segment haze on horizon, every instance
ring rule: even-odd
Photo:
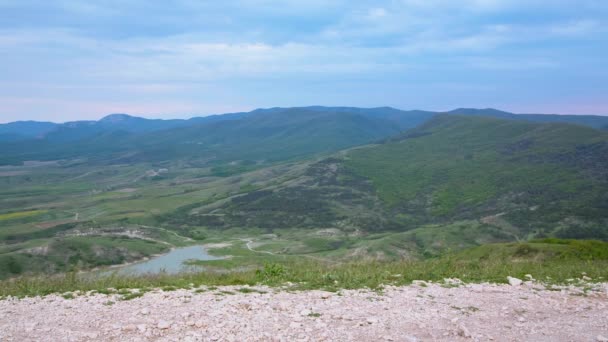
[[[129,2],[61,0],[46,2],[31,0],[0,0],[0,122],[31,120],[63,122],[73,120],[98,119],[110,113],[125,113],[152,118],[181,118],[278,106],[335,105],[367,107],[390,106],[402,109],[446,110],[460,107],[497,108],[514,112],[529,113],[608,114],[608,2],[601,0],[465,0],[461,1],[425,0],[348,1],[244,0],[217,2],[177,0],[170,5],[139,0]]]

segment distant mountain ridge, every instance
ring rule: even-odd
[[[600,129],[608,126],[608,117],[597,116],[514,114],[494,109],[456,109],[446,113],[418,110],[405,111],[389,107],[366,108],[310,106],[306,107],[257,109],[249,112],[232,113],[187,119],[147,119],[126,114],[111,114],[97,121],[76,121],[59,124],[44,122],[19,122],[0,125],[0,165],[18,165],[27,160],[62,160],[77,159],[96,160],[103,163],[157,162],[177,159],[203,162],[274,161],[300,158],[381,141],[423,124],[439,114],[493,117],[512,120],[544,122],[561,122],[582,125]]]
[[[448,114],[480,116],[486,116],[506,119],[530,121],[535,122],[559,122],[583,125],[598,129],[604,129],[608,128],[608,116],[596,115],[578,115],[556,114],[516,114],[495,109],[490,108],[484,109],[460,108],[447,112]]]
[[[0,142],[4,140],[21,140],[42,137],[56,128],[59,124],[48,122],[26,121],[18,121],[5,124],[0,124]]]
[[[212,122],[226,120],[232,120],[244,117],[246,113],[232,113],[216,115],[212,115],[204,117],[196,117],[189,119],[150,119],[134,116],[127,114],[117,113],[119,114],[110,114],[98,120],[81,120],[62,123],[27,121],[20,121],[4,124],[0,124],[0,142],[5,141],[19,141],[31,139],[36,139],[49,138],[50,140],[69,141],[74,141],[84,137],[95,135],[107,131],[115,131],[122,130],[127,132],[136,133],[150,132],[194,125],[206,122]]]
[[[122,113],[110,114],[98,120],[83,120],[61,123],[30,121],[18,121],[4,124],[0,124],[0,142],[5,137],[11,136],[15,139],[20,140],[39,138],[70,128],[89,129],[91,134],[104,130],[124,130],[130,132],[148,132],[195,125],[203,123],[230,120],[236,120],[255,115],[286,112],[296,109],[318,112],[352,113],[379,117],[393,121],[406,128],[412,127],[412,122],[421,123],[436,114],[443,113],[461,115],[488,116],[492,117],[540,122],[565,122],[583,125],[601,129],[608,129],[608,116],[594,115],[540,114],[516,114],[492,108],[479,109],[475,108],[458,108],[447,112],[416,110],[403,110],[390,107],[363,108],[355,107],[342,107],[309,106],[305,107],[279,107],[255,109],[249,112],[244,112],[217,114],[187,119],[149,119]]]
[[[156,161],[179,159],[215,161],[219,162],[245,160],[281,160],[328,152],[372,142],[398,133],[404,129],[411,128],[432,117],[431,113],[421,118],[413,118],[409,123],[406,115],[397,120],[377,113],[351,112],[344,110],[293,108],[272,108],[243,113],[236,113],[184,120],[149,120],[121,114],[108,116],[99,121],[82,121],[62,124],[42,138],[0,143],[0,151],[3,151],[0,164],[17,164],[29,160],[60,160],[80,158],[121,162]]]

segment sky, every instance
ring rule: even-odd
[[[18,120],[63,121],[100,118],[110,113],[126,113],[152,118],[182,118],[276,106],[334,105],[367,107],[390,106],[402,109],[447,110],[460,107],[495,108],[521,113],[608,114],[608,0],[379,0],[373,1],[341,0],[237,0],[233,1],[157,0],[0,0],[0,123]]]

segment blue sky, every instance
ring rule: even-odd
[[[517,112],[608,114],[608,0],[393,0],[381,1],[304,0],[170,1],[136,0],[127,1],[111,0],[86,1],[68,0],[0,0],[0,122],[29,119],[59,121],[99,118],[109,113],[122,112],[148,117],[175,118],[245,110],[261,107],[310,105],[389,106],[405,109],[445,110],[460,107],[493,107]]]

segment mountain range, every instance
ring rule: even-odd
[[[259,109],[249,112],[198,117],[186,120],[152,120],[121,114],[113,114],[96,121],[77,121],[60,124],[45,122],[22,121],[0,125],[0,165],[18,164],[30,160],[44,161],[85,157],[90,161],[108,162],[163,161],[179,157],[194,161],[210,161],[221,162],[239,160],[258,162],[264,160],[285,160],[311,154],[329,152],[376,141],[392,136],[423,123],[439,113],[419,110],[404,111],[388,107],[370,108],[310,106],[312,107]],[[608,128],[608,117],[600,116],[569,115],[514,114],[492,109],[457,109],[444,114],[458,115],[485,116],[539,122],[567,122],[602,129]],[[243,144],[248,146],[246,153],[242,148]]]
[[[490,108],[485,109],[461,108],[446,112],[439,112],[419,110],[412,110],[406,111],[388,107],[368,108],[311,106],[307,107],[258,109],[248,112],[218,114],[188,119],[172,119],[168,120],[156,119],[147,119],[126,114],[111,114],[97,121],[86,120],[61,123],[29,121],[17,121],[4,124],[0,124],[0,141],[10,141],[51,138],[58,137],[62,140],[75,140],[82,137],[98,134],[102,132],[122,130],[127,132],[136,133],[151,132],[180,127],[193,126],[200,124],[220,121],[235,120],[262,114],[301,111],[348,113],[385,119],[398,124],[402,128],[410,128],[426,120],[431,116],[440,113],[468,115],[490,116],[500,118],[541,122],[563,122],[584,125],[596,128],[608,129],[608,117],[599,115],[527,114],[515,114]]]

